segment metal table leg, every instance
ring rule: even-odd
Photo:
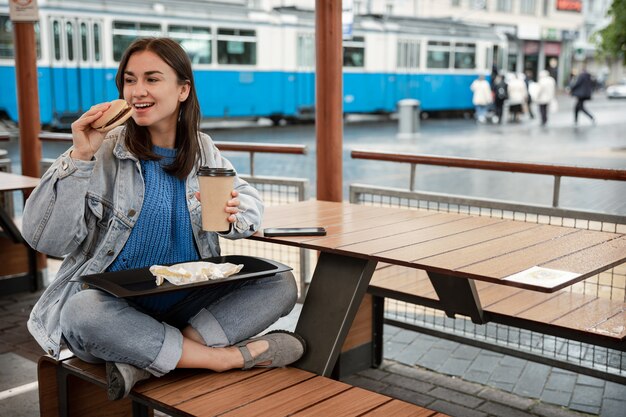
[[[461,314],[470,317],[473,323],[480,324],[484,324],[488,321],[485,314],[482,309],[478,293],[476,289],[474,280],[460,277],[449,276],[441,274],[429,272],[428,275],[433,286],[438,296],[444,311],[448,317],[455,318],[455,314]]]
[[[296,330],[308,343],[308,348],[306,354],[294,365],[300,368],[324,376],[330,376],[357,311],[368,286],[377,262],[374,261],[327,253],[321,253],[309,287]]]

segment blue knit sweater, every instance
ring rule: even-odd
[[[106,271],[114,271],[149,267],[155,264],[168,264],[198,260],[199,256],[195,245],[192,228],[186,201],[185,181],[165,172],[162,167],[171,164],[175,157],[176,150],[153,146],[153,151],[164,158],[158,161],[141,161],[145,187],[144,201],[137,221],[123,249]],[[137,297],[133,300],[150,312],[162,313],[184,298],[190,291],[182,290],[159,295]]]

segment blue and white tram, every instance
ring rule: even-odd
[[[74,119],[93,104],[118,97],[114,79],[121,54],[136,36],[170,36],[182,43],[192,59],[203,118],[268,117],[274,120],[310,118],[314,112],[315,99],[314,58],[314,12],[281,7],[270,11],[248,8],[243,0],[216,3],[197,0],[171,1],[134,0],[127,2],[119,0],[47,0],[40,3],[40,20],[36,28],[37,37],[40,114],[42,124],[55,128],[67,128]],[[353,38],[344,40],[344,112],[349,113],[395,112],[397,101],[404,98],[418,98],[424,111],[448,110],[471,108],[470,82],[480,73],[488,74],[495,51],[503,51],[506,45],[490,28],[454,22],[369,16],[356,16]],[[17,116],[13,39],[7,0],[0,0],[0,112],[16,122]]]

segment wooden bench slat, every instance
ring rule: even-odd
[[[558,240],[558,245],[551,244],[549,249],[546,244],[539,243],[524,250],[524,256],[520,256],[518,252],[512,252],[467,266],[458,269],[459,272],[471,273],[503,278],[522,271],[534,266],[543,264],[576,251],[599,244],[610,238],[610,234],[584,230],[577,231],[551,240]],[[532,264],[529,263],[528,259],[533,259]]]
[[[607,320],[600,323],[589,330],[590,331],[607,336],[620,338],[622,341],[626,336],[626,313],[623,309],[612,317]]]
[[[276,393],[270,395],[224,414],[220,417],[233,417],[237,416],[246,417],[269,417],[288,416],[327,399],[343,391],[350,389],[350,385],[322,377],[316,377]]]
[[[513,234],[511,237],[506,236],[460,249],[451,251],[444,254],[429,257],[419,260],[420,264],[440,267],[455,270],[484,260],[493,258],[535,245],[541,242],[559,237],[565,235],[575,233],[575,229],[558,228],[542,225],[539,227]]]
[[[601,323],[606,321],[607,317],[612,317],[621,312],[623,313],[626,306],[626,302],[619,302],[602,298],[599,298],[594,301],[585,305],[578,309],[552,322],[553,325],[569,328],[578,329],[586,331],[590,331]]]
[[[411,404],[395,400],[393,400],[373,410],[363,414],[363,416],[372,417],[445,417],[446,415],[427,409],[418,410]]]
[[[397,258],[413,262],[414,261],[450,251],[467,247],[491,240],[539,227],[537,224],[520,222],[508,222],[503,221],[486,225],[480,229],[480,233],[475,233],[475,230],[465,231],[455,235],[453,240],[446,237],[417,245],[413,245],[389,251],[377,253],[377,255],[389,258]]]
[[[219,415],[237,408],[314,377],[312,373],[294,368],[274,368],[269,371],[224,387],[218,390],[209,392],[203,395],[176,404],[176,408],[190,414],[200,416],[210,416]]]
[[[546,301],[518,314],[518,317],[529,320],[551,323],[573,311],[597,299],[596,297],[567,291],[556,292],[557,296]]]
[[[140,392],[148,398],[170,405],[177,405],[192,398],[198,397],[221,389],[245,380],[249,378],[254,378],[268,369],[257,368],[244,372],[239,370],[235,370],[222,373],[206,372],[198,372],[183,379],[176,379],[174,378],[169,381],[163,381],[162,385],[156,388],[150,389],[142,389]],[[172,374],[178,373],[175,371],[161,378],[150,378],[158,381]]]
[[[353,387],[352,388],[322,402],[294,414],[293,417],[305,417],[309,416],[314,417],[324,416],[343,417],[359,416],[391,400],[389,397],[359,388]]]

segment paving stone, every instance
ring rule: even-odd
[[[475,359],[480,353],[482,350],[473,346],[465,345],[460,345],[458,349],[455,350],[452,354],[453,358],[469,360],[471,361]]]
[[[531,362],[528,363],[522,372],[514,387],[513,392],[519,395],[535,398],[539,398],[544,387],[544,385],[550,372],[550,367],[545,365]]]
[[[415,339],[419,338],[420,334],[416,332],[402,329],[402,330],[398,332],[393,336],[392,341],[397,343],[401,343],[408,344],[412,343]]]
[[[528,417],[529,413],[527,411],[515,409],[498,403],[492,402],[486,402],[479,407],[477,410],[485,412],[490,415],[498,416],[515,417]]]
[[[499,366],[499,361],[505,356],[501,355],[496,356],[485,354],[485,351],[481,351],[481,353],[475,358],[470,366],[469,370],[481,371],[491,373],[493,372],[495,368]]]
[[[602,387],[602,389],[605,385],[605,381],[601,379],[594,377],[586,375],[580,374],[582,375],[579,375],[577,380],[577,384],[582,385],[586,385],[598,387]]]
[[[445,376],[429,370],[416,367],[411,368],[404,365],[390,364],[385,369],[392,373],[397,373],[412,378],[431,383],[431,384],[474,395],[482,390],[484,387],[478,384],[466,381],[460,378]]]
[[[622,399],[626,399],[626,385],[618,384],[614,382],[607,381],[605,386],[604,395],[605,398],[616,399],[620,400]]]
[[[0,354],[0,391],[2,391],[29,383],[37,381],[37,376],[36,365],[31,361],[27,360],[12,352]]]
[[[410,390],[424,393],[430,391],[435,388],[434,384],[423,381],[418,380],[401,375],[393,374],[389,374],[379,381],[385,384],[396,386],[403,387]]]
[[[444,362],[442,366],[438,370],[438,371],[446,374],[451,375],[462,377],[467,370],[471,364],[471,361],[467,359],[450,358]]]
[[[524,368],[518,367],[504,366],[500,365],[494,369],[491,375],[490,381],[498,382],[502,382],[514,385],[519,378]]]
[[[478,393],[478,396],[487,400],[510,406],[514,408],[522,410],[527,410],[537,402],[534,400],[522,397],[497,389],[486,387],[485,389]]]
[[[502,382],[496,381],[490,381],[489,380],[488,385],[508,392],[512,392],[514,385],[513,383]]]
[[[550,404],[547,404],[542,402],[538,402],[533,406],[531,410],[533,414],[538,416],[545,417],[582,417],[580,413],[561,407]]]
[[[569,408],[572,410],[594,415],[598,415],[600,411],[600,407],[591,406],[582,404],[570,403]]]
[[[390,341],[385,343],[383,349],[384,355],[392,358],[402,352],[407,346],[407,344],[394,342],[393,340]]]
[[[473,395],[469,395],[458,391],[440,387],[436,387],[436,388],[428,392],[428,395],[442,400],[449,401],[470,408],[474,409],[484,402],[484,400],[480,398]]]
[[[602,399],[603,393],[603,388],[591,386],[577,384],[574,388],[572,396],[571,402],[581,405],[592,407],[600,407]]]
[[[428,394],[406,389],[402,387],[394,386],[389,386],[384,389],[379,393],[395,398],[415,404],[424,407],[429,407],[436,399],[428,395]]]
[[[540,399],[545,402],[562,406],[568,406],[570,402],[571,398],[571,391],[561,391],[549,389],[545,389],[541,394]]]
[[[450,351],[434,348],[421,356],[419,362],[417,362],[418,365],[429,368],[434,370],[438,370],[448,358],[450,354]]]
[[[444,401],[438,400],[430,404],[428,408],[441,413],[448,414],[449,416],[470,417],[487,417],[487,414],[484,412],[467,408],[462,406],[451,403]]]
[[[380,380],[389,375],[389,373],[379,368],[369,368],[367,369],[359,372],[358,374],[365,377],[376,380]]]
[[[463,376],[463,379],[473,382],[486,385],[486,384],[490,377],[490,373],[481,371],[473,370],[469,369]]]
[[[388,355],[389,358],[409,366],[419,363],[423,355],[425,355],[428,351],[419,350],[413,349],[412,345],[408,345],[404,350],[392,356]]]
[[[605,398],[603,401],[600,414],[603,417],[626,417],[626,401],[622,400],[623,401],[613,399]]]
[[[379,381],[368,378],[363,377],[359,375],[353,375],[342,379],[345,383],[363,388],[372,391],[379,392],[385,389],[387,385]]]
[[[577,375],[572,373],[565,374],[556,372],[552,369],[544,389],[568,391],[571,392],[576,384]]]
[[[392,336],[399,332],[404,330],[396,326],[393,326],[385,324],[384,326],[383,324],[383,334],[386,335]]]

